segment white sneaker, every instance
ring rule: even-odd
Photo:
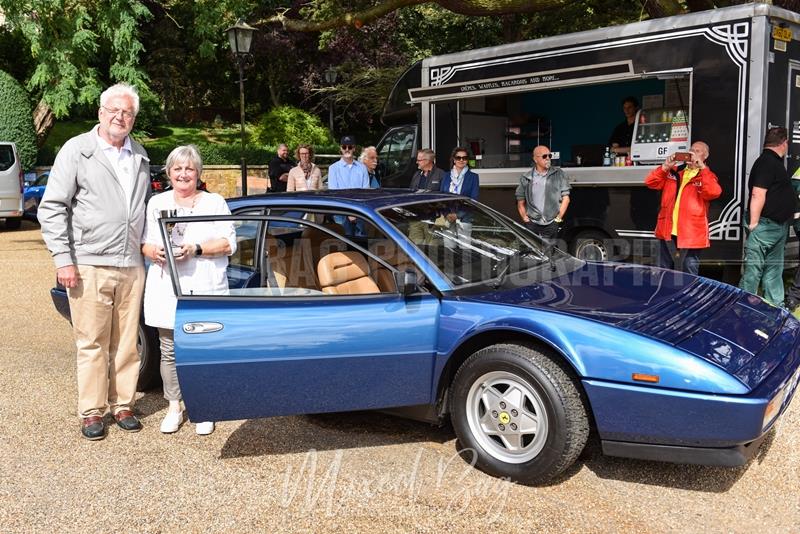
[[[196,435],[208,435],[214,432],[215,426],[214,422],[201,422],[196,424]]]
[[[183,411],[174,412],[168,411],[162,422],[160,426],[160,431],[167,434],[177,432],[181,425],[183,421]]]

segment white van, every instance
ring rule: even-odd
[[[23,174],[15,144],[11,142],[0,142],[0,218],[4,218],[6,229],[18,229],[21,224],[23,212]]]

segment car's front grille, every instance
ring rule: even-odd
[[[623,322],[618,326],[645,335],[650,336],[674,345],[693,335],[711,318],[731,305],[742,294],[740,289],[712,280],[699,278],[682,292],[644,312]]]

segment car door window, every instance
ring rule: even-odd
[[[370,236],[350,236],[343,227],[333,222],[334,214],[311,213],[312,217],[327,218],[323,225],[301,218],[290,221],[286,217],[270,216],[249,217],[237,215],[224,217],[186,217],[163,221],[167,235],[172,235],[176,226],[182,226],[181,231],[187,234],[200,228],[207,232],[217,229],[222,236],[227,231],[235,236],[235,249],[229,258],[214,257],[215,265],[226,267],[228,285],[223,289],[217,284],[202,285],[192,275],[201,270],[195,258],[175,258],[170,249],[170,260],[179,274],[175,280],[180,296],[259,297],[325,297],[371,295],[398,293],[393,273],[398,269],[387,260],[387,238],[364,219],[355,215],[340,215],[351,221],[355,229],[360,223],[364,228],[371,227]],[[375,243],[374,250],[370,250],[370,242]]]

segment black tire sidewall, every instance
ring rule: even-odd
[[[467,360],[458,372],[451,395],[451,420],[460,442],[459,453],[465,461],[472,463],[481,470],[495,476],[508,477],[515,482],[534,483],[549,479],[560,471],[558,467],[561,457],[561,453],[566,447],[567,414],[562,401],[562,396],[544,371],[522,356],[503,349],[497,349],[491,352],[481,352],[474,355]],[[525,382],[539,395],[548,419],[548,433],[544,447],[536,457],[524,463],[514,464],[501,461],[488,453],[475,438],[469,426],[466,415],[466,400],[469,390],[478,378],[492,371],[504,371],[515,375]]]

